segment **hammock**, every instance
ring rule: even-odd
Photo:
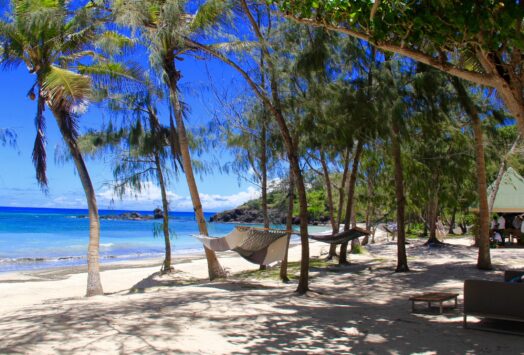
[[[372,234],[370,232],[362,228],[354,227],[347,231],[345,231],[335,234],[325,234],[309,235],[309,238],[318,241],[331,244],[342,244],[363,236]]]
[[[234,230],[229,234],[220,238],[212,238],[200,235],[194,237],[204,244],[207,248],[217,252],[222,251],[232,250],[236,252],[249,262],[260,265],[267,265],[280,260],[284,259],[287,242],[287,238],[283,238],[289,233],[287,231],[266,229],[259,229],[240,226],[236,226]]]

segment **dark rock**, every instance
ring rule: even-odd
[[[154,216],[142,216],[140,213],[136,212],[127,212],[119,215],[106,215],[100,216],[101,221],[102,220],[133,220],[137,221],[148,220],[152,220]]]
[[[163,219],[164,215],[162,209],[158,208],[156,208],[155,210],[154,208],[153,214],[153,218],[156,219]]]

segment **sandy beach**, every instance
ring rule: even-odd
[[[470,278],[500,280],[504,269],[516,269],[524,267],[524,249],[514,248],[491,249],[495,271],[483,272],[475,269],[476,249],[471,247],[471,238],[448,238],[446,248],[431,248],[422,245],[425,240],[410,240],[408,255],[411,273],[394,273],[396,243],[379,238],[379,243],[367,246],[367,253],[351,256],[351,265],[342,268],[334,265],[311,268],[311,291],[305,296],[294,295],[295,281],[285,284],[271,278],[261,278],[259,274],[246,272],[258,268],[230,252],[218,254],[221,262],[231,275],[227,280],[208,282],[205,259],[200,255],[184,256],[175,260],[176,273],[158,276],[159,260],[104,265],[102,275],[105,296],[84,299],[86,274],[81,267],[76,268],[0,274],[0,353],[28,353],[37,354],[60,353],[187,353],[210,354],[243,353],[289,353],[444,354],[485,353],[524,354],[524,337],[466,329],[462,328],[462,312],[463,280]],[[447,310],[441,315],[434,309],[411,313],[410,296],[425,291],[459,292],[459,308]],[[328,249],[326,244],[312,242],[311,257],[324,257]],[[290,248],[290,260],[298,262],[301,248],[297,245]]]

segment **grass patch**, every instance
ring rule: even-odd
[[[267,268],[266,270],[252,270],[240,272],[233,275],[235,278],[242,279],[270,280],[280,280],[280,265],[275,266]],[[300,273],[300,262],[288,262],[288,278],[291,280],[298,280]],[[309,267],[310,271],[315,268],[326,268],[335,264],[332,263],[323,259],[310,259]]]
[[[351,254],[363,254],[367,253],[367,251],[362,245],[358,244],[353,246],[352,246],[351,250]]]

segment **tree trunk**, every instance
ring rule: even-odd
[[[453,78],[453,84],[458,94],[458,97],[464,109],[471,119],[475,142],[476,165],[479,197],[479,251],[477,264],[477,268],[484,270],[491,270],[492,268],[489,245],[489,210],[487,192],[487,183],[485,161],[483,142],[483,135],[481,121],[476,107],[470,98],[466,90],[458,78]]]
[[[293,172],[290,166],[289,173],[289,180],[288,203],[288,207],[286,221],[286,230],[291,231],[293,226],[292,221],[293,223],[294,198],[294,183]],[[287,274],[288,264],[288,253],[291,235],[290,232],[287,237],[286,249],[284,258],[282,261],[280,271],[280,277],[283,282],[290,282]]]
[[[356,253],[357,252],[357,248],[362,245],[361,244],[359,238],[356,238],[351,241],[351,251],[352,253]],[[353,203],[351,221],[351,227],[353,228],[357,227],[356,216],[356,212],[355,203]]]
[[[271,97],[273,102],[267,96],[253,81],[247,73],[235,63],[219,53],[189,40],[190,44],[211,54],[231,66],[240,73],[273,116],[280,130],[288,158],[294,177],[299,200],[299,208],[301,247],[301,258],[300,277],[296,292],[301,295],[308,291],[309,259],[308,223],[307,200],[307,195],[297,153],[297,147],[294,143],[284,116],[278,92],[278,86],[275,69],[272,63],[270,53],[267,47],[267,41],[263,36],[247,5],[246,0],[241,0],[240,3],[251,25],[268,61],[270,76]]]
[[[344,230],[347,231],[350,229],[350,225],[352,212],[355,188],[357,176],[360,157],[363,149],[363,142],[359,141],[356,148],[354,157],[353,162],[352,170],[349,182],[348,194],[347,195],[346,210]],[[340,265],[348,264],[347,256],[347,252],[348,242],[342,244],[340,249],[339,264]]]
[[[524,135],[524,98],[522,94],[522,88],[520,84],[513,88],[500,76],[498,79],[498,85],[496,85],[497,92],[504,102],[507,108],[512,114],[516,121],[519,130],[521,135]]]
[[[442,242],[438,239],[436,234],[437,228],[438,206],[438,199],[437,192],[434,192],[430,199],[428,209],[428,216],[429,234],[429,238],[424,245],[433,244],[442,244]]]
[[[406,252],[405,241],[406,243],[405,228],[405,201],[404,192],[403,171],[401,158],[400,135],[400,130],[395,119],[392,120],[392,151],[394,163],[395,189],[397,204],[397,263],[396,272],[405,272],[409,271]]]
[[[261,156],[260,160],[262,181],[261,182],[261,197],[262,211],[264,224],[264,228],[269,228],[270,224],[268,212],[267,191],[267,124],[264,116],[262,124],[261,131]],[[260,270],[266,270],[266,265],[260,265]]]
[[[465,220],[462,220],[459,224],[459,226],[461,230],[461,235],[466,235],[467,233],[467,224]]]
[[[337,216],[336,223],[336,229],[337,233],[339,232],[342,219],[342,215],[345,198],[345,189],[349,168],[350,158],[350,154],[351,148],[348,147],[345,153],[343,169],[342,178],[339,189],[339,196]],[[337,244],[330,244],[328,259],[332,258],[337,256],[336,251]]]
[[[80,151],[74,138],[71,134],[70,127],[65,123],[68,119],[65,117],[70,113],[57,110],[52,110],[58,124],[61,134],[69,149],[79,175],[85,194],[88,207],[89,223],[89,233],[88,254],[87,258],[88,266],[88,272],[86,296],[90,296],[103,295],[103,290],[100,278],[99,253],[100,235],[100,226],[96,195],[86,166]]]
[[[454,228],[456,221],[456,217],[457,209],[458,208],[454,207],[452,212],[450,224],[448,234],[453,235],[455,234],[454,229]]]
[[[330,221],[332,228],[332,235],[338,233],[338,228],[336,220],[334,208],[332,188],[331,181],[327,164],[324,151],[321,148],[320,153],[320,161],[322,166],[325,184],[326,184],[326,189],[328,201],[328,208]],[[327,260],[331,260],[334,256],[330,252],[328,255]],[[335,248],[335,255],[336,253],[336,247],[333,243],[330,247],[330,251],[331,251],[333,245]]]
[[[154,155],[158,181],[160,187],[161,193],[163,212],[163,225],[162,223],[165,245],[165,257],[161,271],[163,273],[171,272],[173,268],[171,262],[172,257],[171,252],[171,248],[169,226],[169,212],[167,195],[166,191],[166,187],[162,170],[162,167],[158,151]]]
[[[182,163],[192,202],[200,234],[208,237],[207,225],[204,215],[196,181],[194,176],[189,148],[189,143],[185,127],[182,110],[178,95],[178,81],[180,77],[180,73],[176,70],[174,54],[170,53],[165,59],[164,64],[164,69],[168,77],[166,80],[169,90],[171,103],[174,113],[176,122],[176,126],[182,159]],[[221,266],[216,256],[215,252],[204,246],[205,253],[208,265],[209,280],[226,277],[226,273]],[[175,129],[172,125],[171,130]]]

